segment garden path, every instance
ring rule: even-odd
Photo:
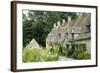
[[[76,60],[72,58],[68,58],[64,56],[60,56],[59,59],[59,61],[69,61]]]

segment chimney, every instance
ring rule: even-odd
[[[78,17],[81,17],[83,14],[84,13],[76,13]]]
[[[68,23],[70,23],[71,19],[71,18],[72,17],[68,16]]]
[[[71,18],[72,17],[68,16],[68,27],[69,25],[70,21],[71,23]]]
[[[60,21],[58,21],[57,24],[57,26],[60,26]]]
[[[63,19],[63,26],[65,23],[65,19]]]
[[[56,24],[54,22],[53,28],[56,28]]]

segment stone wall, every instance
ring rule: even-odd
[[[91,53],[91,39],[84,39],[86,40],[75,41],[76,44],[86,44],[86,51],[89,53]]]

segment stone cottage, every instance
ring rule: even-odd
[[[64,46],[65,47],[69,47],[70,44],[76,46],[73,48],[81,50],[79,49],[82,49],[87,50],[90,54],[91,48],[91,29],[90,31],[91,27],[90,29],[91,25],[91,15],[88,13],[84,13],[86,14],[81,13],[78,18],[77,18],[73,20],[71,20],[71,17],[68,17],[68,21],[66,22],[64,19],[62,25],[58,20],[57,25],[55,24],[54,23],[54,27],[48,35],[46,39],[46,48],[55,47],[57,47],[59,44]]]

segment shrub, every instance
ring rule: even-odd
[[[58,48],[46,49],[47,50],[43,49],[34,49],[28,48],[24,48],[23,53],[23,62],[38,62],[51,61],[55,61],[59,59],[59,54],[58,53],[59,49]]]
[[[43,58],[44,53],[43,55],[44,50],[38,49],[25,48],[23,52],[23,61],[26,62],[35,62],[43,60],[40,58]],[[46,54],[46,51],[45,52]]]
[[[90,57],[90,54],[85,51],[75,51],[71,56],[72,58],[77,59],[90,59],[91,55]]]
[[[62,49],[62,56],[67,56],[68,49],[64,47]]]
[[[50,48],[49,55],[50,56],[54,59],[51,60],[55,59],[53,60],[57,60],[59,57],[59,48]]]
[[[63,56],[67,56],[67,51],[69,49],[61,45],[59,45],[59,55]]]
[[[74,53],[74,49],[68,49],[67,52],[67,56],[69,57]]]
[[[80,54],[76,57],[79,59],[90,59],[90,54],[86,52],[83,52],[79,53]]]

